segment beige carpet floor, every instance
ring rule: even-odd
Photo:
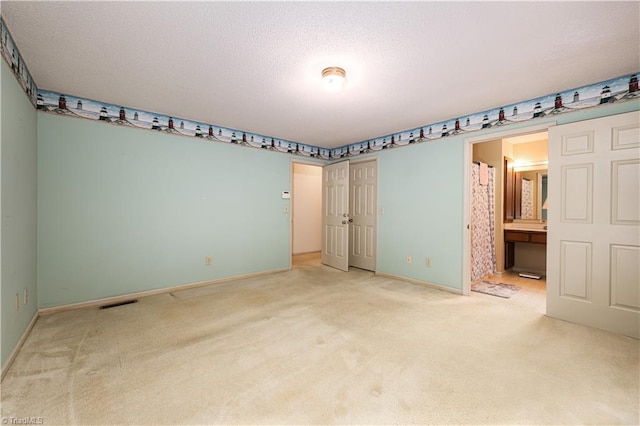
[[[312,256],[291,271],[139,299],[138,303],[105,310],[91,308],[40,317],[1,386],[3,418],[41,417],[45,424],[639,424],[639,344],[637,340],[557,320],[485,297],[464,297],[354,270],[346,274],[321,265]]]

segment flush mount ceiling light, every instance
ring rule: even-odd
[[[339,67],[328,67],[322,70],[322,77],[325,90],[334,93],[339,92],[343,87],[346,80],[346,73],[344,69]]]

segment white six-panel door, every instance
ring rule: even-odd
[[[549,128],[547,283],[547,315],[634,337],[640,339],[640,111]]]
[[[348,231],[349,227],[349,162],[345,161],[323,167],[322,196],[322,250],[321,255],[322,263],[344,271],[348,271],[349,249]]]
[[[361,163],[351,163],[350,168],[350,217],[352,221],[349,230],[350,239],[349,265],[366,270],[375,271],[376,249],[377,190],[377,161],[368,161]]]

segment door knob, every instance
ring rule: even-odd
[[[343,225],[348,223],[346,222],[348,221],[343,220],[342,223]]]
[[[343,217],[348,217],[348,213],[343,213]]]
[[[347,221],[350,223],[354,222],[353,221],[353,219],[351,218]]]

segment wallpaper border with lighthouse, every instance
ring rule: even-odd
[[[37,93],[37,109],[47,112],[100,121],[108,123],[233,144],[328,160],[344,158],[443,138],[454,135],[470,133],[484,129],[505,126],[512,124],[599,106],[612,103],[640,99],[637,74],[632,74],[542,97],[419,127],[368,140],[330,149],[228,128],[222,126],[144,111],[39,89]]]
[[[10,33],[7,28],[5,23],[0,15],[0,54],[12,70],[16,79],[34,106],[36,106],[37,86],[30,73]]]
[[[150,112],[59,93],[39,89],[37,96],[37,109],[41,111],[81,118],[101,121],[106,123],[154,131],[181,136],[200,138],[204,140],[222,142],[310,157],[330,159],[330,150],[296,142],[216,125],[158,113]]]
[[[640,98],[638,79],[639,72],[533,99],[499,107],[493,109],[422,126],[367,140],[330,149],[197,121],[116,105],[56,92],[38,89],[19,52],[3,19],[0,15],[0,53],[12,70],[16,79],[35,107],[40,111],[80,118],[101,121],[106,123],[226,143],[326,160],[334,160],[443,138],[454,135],[470,133],[484,129],[503,126],[616,102],[624,102]]]
[[[454,135],[470,133],[484,129],[504,126],[515,123],[523,122],[617,102],[622,102],[640,99],[640,92],[638,82],[639,72],[545,96],[447,120],[344,146],[331,151],[332,158],[344,158],[371,152],[439,139]]]

